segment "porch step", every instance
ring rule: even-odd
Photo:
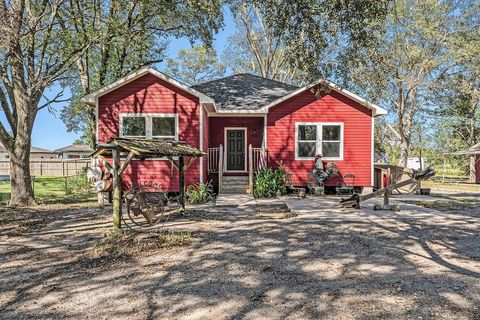
[[[247,193],[249,179],[248,176],[223,176],[223,181],[222,179],[223,186],[222,193],[231,194],[243,194]]]

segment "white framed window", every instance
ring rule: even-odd
[[[303,122],[295,124],[295,160],[313,160],[317,154],[321,154],[325,160],[343,160],[344,138],[343,130],[344,128],[343,123],[334,122],[330,123]]]
[[[178,140],[178,115],[176,114],[139,113],[122,113],[120,117],[119,129],[121,137],[138,137],[150,139],[165,139]]]

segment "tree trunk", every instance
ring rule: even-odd
[[[469,166],[469,182],[474,183],[476,182],[476,157],[475,155],[471,155],[470,157]]]
[[[13,150],[10,154],[11,160],[11,199],[9,203],[10,206],[27,206],[36,204],[33,191],[30,172],[30,136],[23,139],[17,136]]]
[[[409,154],[410,147],[410,143],[408,139],[402,134],[402,137],[400,145],[400,161],[399,165],[405,167],[407,166]]]

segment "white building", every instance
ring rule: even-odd
[[[418,170],[422,169],[423,170],[427,168],[428,167],[428,163],[426,158],[422,157],[409,157],[407,161],[407,168]],[[420,165],[421,163],[421,167]]]

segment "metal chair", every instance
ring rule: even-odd
[[[342,186],[336,188],[337,195],[349,195],[354,193],[355,175],[351,174],[347,174],[342,177]]]

